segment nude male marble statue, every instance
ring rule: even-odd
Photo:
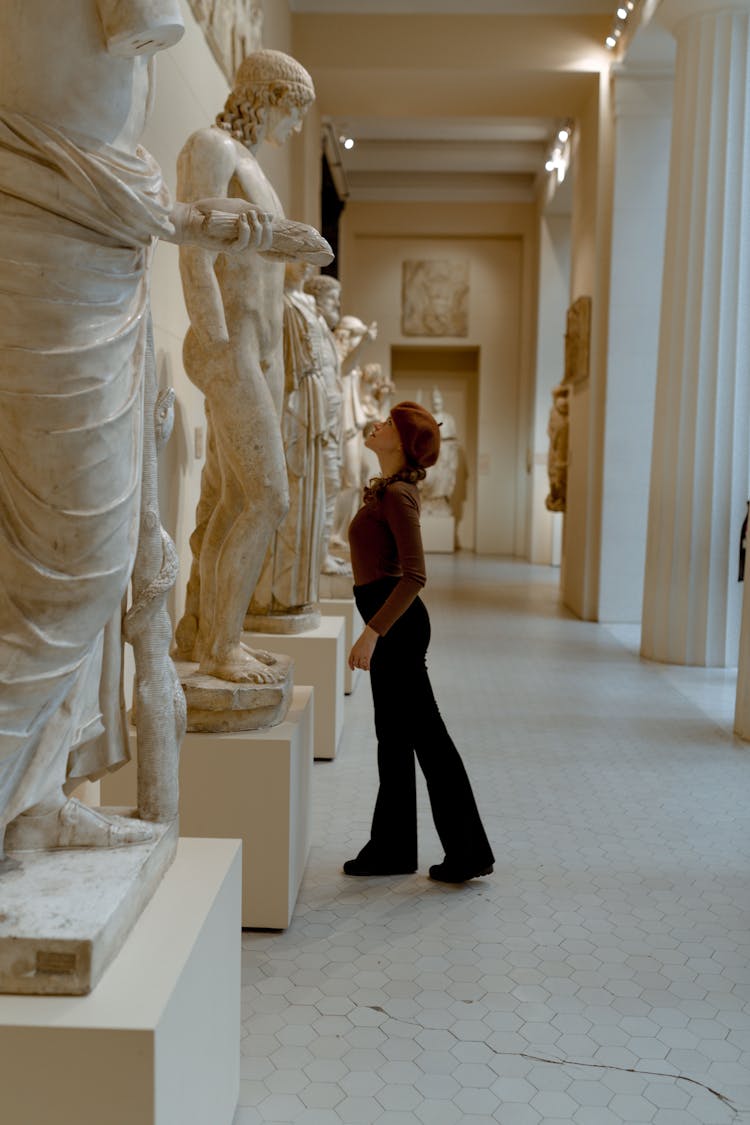
[[[0,6],[0,527],[0,852],[64,847],[125,845],[151,839],[149,824],[92,810],[67,795],[80,778],[99,776],[125,759],[119,704],[120,615],[138,541],[143,423],[143,382],[151,253],[157,237],[180,243],[190,239],[210,250],[271,246],[271,220],[256,213],[216,216],[216,203],[172,204],[156,161],[138,143],[151,102],[155,53],[175,43],[184,29],[176,0],[26,0]]]
[[[334,333],[341,366],[344,395],[343,418],[344,431],[341,487],[337,501],[331,542],[336,550],[348,551],[348,527],[360,499],[360,485],[362,458],[364,443],[363,432],[366,421],[360,398],[361,368],[359,364],[360,355],[366,345],[377,337],[377,325],[374,321],[368,326],[356,316],[346,315],[339,320]]]
[[[242,624],[272,536],[289,508],[289,493],[280,424],[284,389],[283,330],[284,258],[300,257],[312,262],[331,261],[331,251],[315,231],[299,226],[317,239],[286,251],[233,255],[187,246],[180,251],[180,270],[191,324],[182,351],[188,377],[205,394],[208,425],[207,454],[191,547],[193,555],[185,612],[176,630],[176,656],[199,664],[200,673],[237,683],[274,683],[278,674],[268,653],[252,653],[241,641]],[[239,67],[233,89],[216,123],[191,135],[178,158],[178,196],[184,200],[230,195],[240,210],[249,203],[270,215],[275,223],[284,217],[280,201],[255,156],[263,140],[278,146],[301,127],[305,113],[314,100],[314,86],[308,72],[291,57],[275,50],[262,50],[249,54]]]

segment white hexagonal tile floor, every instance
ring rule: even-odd
[[[442,858],[422,786],[420,790],[421,869],[413,877],[347,879],[340,867],[365,842],[377,784],[369,686],[364,680],[346,703],[346,724],[337,760],[315,764],[313,845],[294,920],[287,932],[243,934],[242,1081],[235,1125],[290,1121],[303,1125],[724,1125],[750,1121],[750,747],[732,738],[733,672],[658,666],[638,660],[638,629],[581,623],[559,607],[556,571],[461,554],[429,557],[430,580],[425,596],[434,623],[429,666],[441,708],[467,765],[497,858],[494,876],[455,888],[429,882],[426,867]]]

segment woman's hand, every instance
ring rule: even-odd
[[[363,631],[352,647],[348,659],[348,665],[351,670],[360,669],[369,671],[372,655],[379,636],[373,629],[366,625]]]

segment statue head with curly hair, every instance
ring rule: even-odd
[[[238,141],[248,147],[254,147],[262,139],[281,144],[290,133],[300,128],[302,119],[315,97],[313,81],[306,69],[292,57],[280,51],[264,49],[249,54],[238,67],[233,88],[225,104],[224,110],[216,118],[216,125],[229,132]]]

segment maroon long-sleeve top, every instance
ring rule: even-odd
[[[398,480],[387,485],[378,497],[370,499],[363,504],[350,524],[349,537],[354,580],[356,585],[363,585],[383,577],[398,577],[399,581],[382,606],[367,624],[380,635],[384,635],[415,599],[426,582],[426,573],[420,525],[420,501],[416,485]]]

